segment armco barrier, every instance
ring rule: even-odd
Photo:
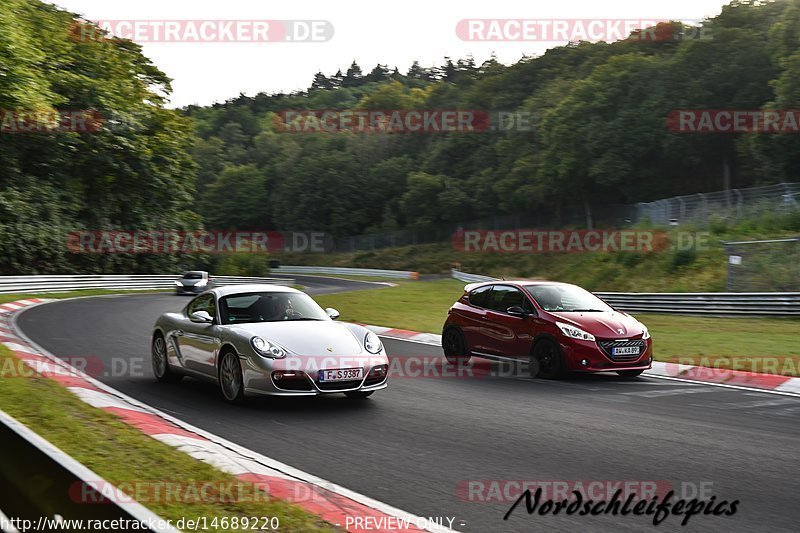
[[[283,265],[278,268],[272,269],[277,273],[281,274],[285,273],[292,274],[312,274],[347,275],[377,277],[405,279],[418,279],[419,275],[417,272],[392,270],[354,268],[311,266],[289,266]]]
[[[171,289],[175,287],[174,282],[178,279],[177,275],[53,275],[31,276],[0,276],[0,293],[21,293],[58,292],[87,289],[132,290],[163,289]],[[263,283],[279,285],[291,285],[295,282],[290,279],[283,279],[262,277],[212,276],[213,283],[217,286],[234,285],[254,283]]]
[[[475,274],[468,273],[459,271],[455,269],[452,269],[451,272],[452,277],[461,281],[468,283],[472,283],[488,281],[495,281],[497,278]]]
[[[773,293],[629,293],[597,292],[596,295],[611,305],[623,311],[680,314],[690,314],[728,316],[767,316],[800,317],[800,293],[777,292]]]
[[[117,529],[125,531],[177,531],[160,518],[141,505],[126,498],[115,498],[113,502],[84,487],[95,487],[103,490],[103,494],[107,494],[111,485],[96,474],[76,461],[4,412],[0,410],[0,441],[3,445],[3,455],[0,459],[0,483],[2,487],[2,512],[9,520],[14,518],[16,527],[2,529],[8,531],[57,531],[82,529],[78,527],[65,527],[66,521],[80,520],[91,521],[117,520],[116,524],[128,524]],[[80,500],[80,494],[90,494],[92,505]],[[53,523],[60,518],[65,526],[59,527]],[[27,528],[23,527],[23,520],[30,521]],[[139,522],[143,527],[134,527],[133,521]],[[118,494],[114,488],[111,493]]]
[[[598,292],[594,294],[621,311],[662,313],[688,315],[729,316],[757,316],[800,317],[800,293],[794,292],[748,293],[643,293]],[[462,272],[452,269],[452,277],[468,283],[488,281],[496,281],[497,278]]]

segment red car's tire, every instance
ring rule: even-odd
[[[557,344],[549,338],[544,338],[537,341],[534,347],[529,367],[530,367],[531,376],[546,379],[558,379],[565,375],[565,370],[563,356]]]
[[[450,327],[444,331],[442,338],[442,346],[445,358],[449,364],[463,364],[469,361],[471,356],[467,349],[465,340],[462,332],[457,327]]]

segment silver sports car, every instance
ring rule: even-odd
[[[156,322],[151,343],[153,372],[160,382],[176,382],[186,375],[216,381],[226,401],[237,403],[243,401],[246,395],[272,395],[295,396],[342,393],[352,398],[364,398],[387,386],[388,359],[381,341],[374,333],[359,325],[335,322],[339,312],[330,308],[323,310],[310,296],[293,288],[270,285],[243,285],[215,288],[196,297],[180,312],[162,314]]]

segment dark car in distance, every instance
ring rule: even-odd
[[[442,346],[446,359],[452,363],[465,362],[472,356],[505,361],[529,361],[531,375],[548,379],[558,378],[569,372],[613,372],[626,377],[635,377],[650,368],[653,358],[652,340],[647,327],[629,314],[616,310],[588,291],[571,284],[546,281],[494,281],[466,285],[464,294],[450,308],[442,333]]]

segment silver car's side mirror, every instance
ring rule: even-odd
[[[192,322],[201,323],[213,323],[213,318],[207,311],[201,310],[202,311],[197,311],[191,314],[189,318]]]
[[[328,316],[332,319],[335,320],[339,318],[340,314],[336,309],[332,308],[326,308],[325,311]]]

